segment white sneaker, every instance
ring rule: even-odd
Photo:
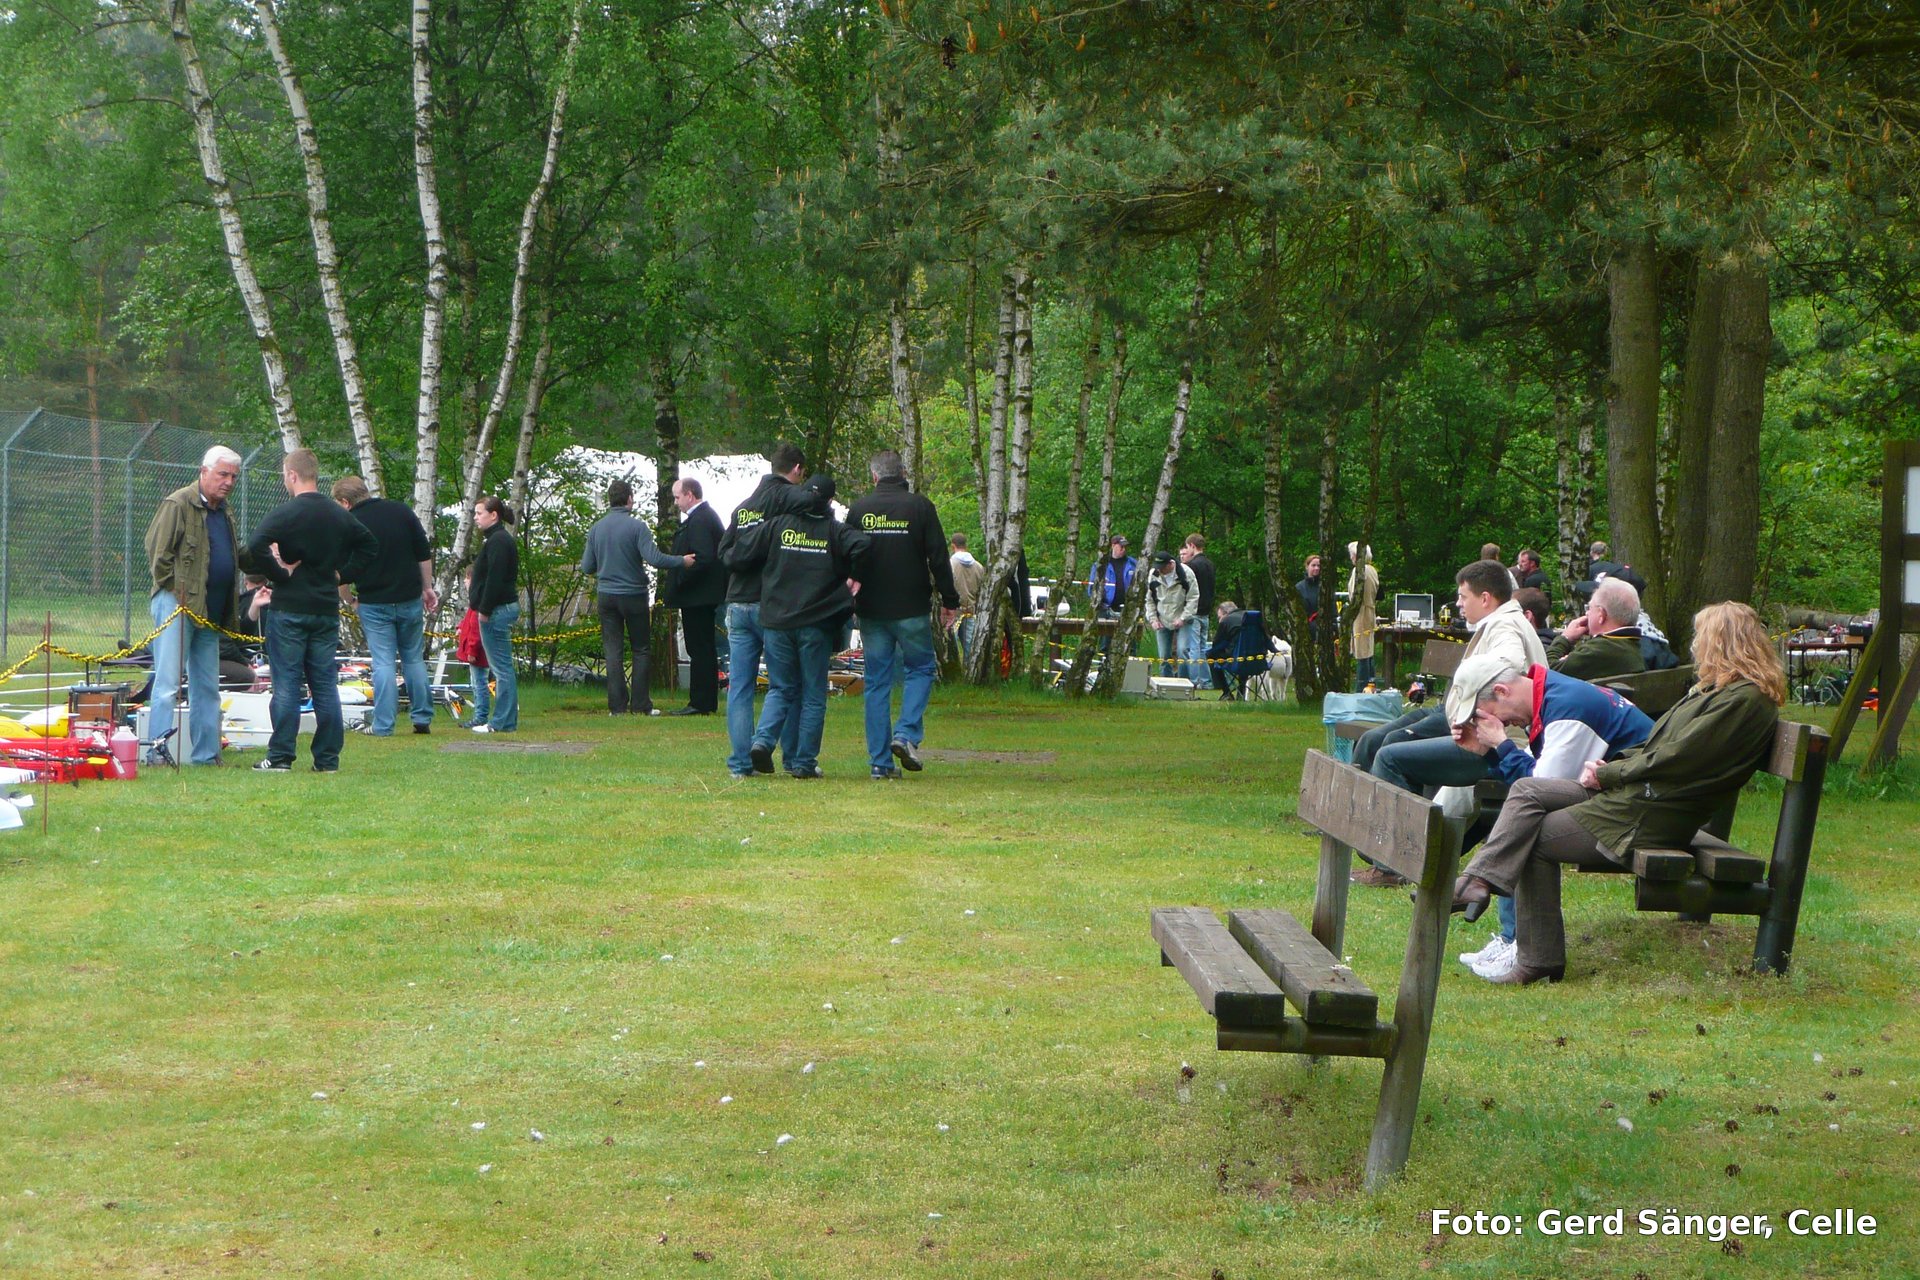
[[[1459,962],[1470,967],[1477,962],[1489,958],[1499,949],[1513,944],[1507,943],[1497,931],[1480,950],[1459,954]]]
[[[1498,981],[1518,966],[1517,945],[1509,943],[1498,954],[1470,965],[1470,969],[1478,976],[1490,981]]]
[[[477,734],[485,734],[494,732],[489,724],[485,723],[481,723],[472,727],[471,731]]]
[[[1461,956],[1462,963],[1476,972],[1491,966],[1504,966],[1511,962],[1516,952],[1516,944],[1496,934],[1481,951],[1470,956]]]

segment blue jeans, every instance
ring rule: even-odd
[[[1155,669],[1155,673],[1162,676],[1174,674],[1175,666],[1169,660],[1179,652],[1177,645],[1178,631],[1162,626],[1151,630],[1155,645],[1157,657],[1161,660]]]
[[[924,738],[923,722],[937,671],[930,620],[925,614],[901,619],[861,619],[865,666],[865,731],[871,766],[891,767],[890,743],[896,739],[917,747]],[[897,683],[902,689],[899,720],[891,720],[892,691]]]
[[[1371,657],[1356,659],[1353,692],[1363,691],[1366,685],[1375,679],[1375,658]]]
[[[1355,744],[1352,760],[1354,767],[1370,773],[1372,764],[1379,751],[1388,744],[1449,736],[1444,709],[1438,706],[1416,706],[1391,722],[1368,731]]]
[[[489,700],[484,679],[475,682],[475,724],[488,723],[495,732],[517,731],[518,717],[517,685],[512,653],[512,628],[522,609],[517,601],[499,606],[480,622],[481,638],[494,688]]]
[[[403,669],[411,721],[416,725],[430,725],[433,718],[432,693],[424,657],[424,606],[421,600],[393,604],[361,603],[357,610],[371,659],[373,696],[372,733],[376,736],[390,736],[397,719],[397,697],[396,662]]]
[[[1183,655],[1187,661],[1187,677],[1199,688],[1206,688],[1210,683],[1210,669],[1205,662],[1210,642],[1210,619],[1198,614],[1180,631],[1185,647]]]
[[[1370,771],[1372,775],[1409,791],[1420,792],[1426,786],[1471,786],[1487,777],[1494,763],[1494,756],[1478,754],[1457,745],[1449,735],[1399,741],[1381,747],[1373,759]]]
[[[150,737],[157,738],[175,726],[183,663],[189,701],[188,722],[191,750],[187,762],[196,765],[214,764],[219,761],[221,715],[218,682],[219,634],[194,624],[183,615],[173,620],[152,642],[153,682],[148,723]],[[150,613],[157,627],[180,606],[175,594],[161,590],[151,598]],[[171,744],[174,758],[181,758],[180,743]]]
[[[751,773],[752,765],[749,752],[755,733],[753,702],[762,655],[765,648],[765,634],[759,623],[759,604],[730,603],[725,607],[729,654],[729,672],[726,710],[730,749],[726,764],[730,772],[739,775]],[[783,761],[791,761],[797,749],[799,722],[797,716],[789,716],[772,737],[778,737]]]
[[[828,683],[828,666],[836,638],[817,626],[790,629],[762,628],[770,685],[752,743],[770,748],[791,722],[797,722],[797,739],[791,755],[783,754],[783,766],[790,772],[816,768],[824,729]]]
[[[294,761],[303,702],[310,696],[316,723],[311,749],[314,769],[321,771],[337,770],[344,736],[337,685],[338,615],[293,614],[269,607],[263,616],[266,652],[271,674],[269,761],[289,765]]]

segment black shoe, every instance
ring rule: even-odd
[[[773,764],[773,749],[771,745],[763,745],[756,742],[750,748],[749,753],[754,773],[770,776],[774,771]]]
[[[1506,985],[1529,985],[1543,980],[1550,983],[1558,983],[1564,978],[1565,965],[1536,968],[1516,963],[1509,970],[1497,977],[1489,979],[1492,983]]]
[[[413,725],[412,732],[416,735],[428,735],[432,732],[430,724],[425,724],[417,723]]]
[[[312,771],[316,773],[331,773],[340,772],[338,764],[330,766],[324,766],[314,765]]]
[[[669,716],[693,716],[707,714],[711,713],[702,712],[690,706],[686,706],[664,713]]]
[[[1484,912],[1493,897],[1492,887],[1478,876],[1463,875],[1458,878],[1454,887],[1451,909],[1453,913],[1464,913],[1464,919],[1468,922],[1476,921]]]
[[[274,761],[270,759],[263,759],[252,766],[253,772],[286,773],[292,772],[290,763]]]
[[[816,766],[806,768],[788,769],[789,777],[800,780],[810,780],[824,778],[822,770]]]
[[[892,781],[902,779],[902,772],[897,768],[886,766],[872,766],[870,776],[872,780]]]
[[[890,745],[890,751],[894,758],[898,760],[906,771],[918,772],[924,768],[914,746],[904,741],[895,739]]]

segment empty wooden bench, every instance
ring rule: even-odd
[[[1218,1049],[1379,1058],[1385,1065],[1366,1166],[1366,1185],[1371,1190],[1403,1167],[1409,1152],[1442,964],[1460,832],[1445,822],[1437,805],[1311,750],[1302,773],[1298,814],[1323,835],[1311,928],[1282,910],[1231,910],[1225,925],[1206,907],[1162,907],[1150,913],[1163,964],[1177,968],[1216,1020]],[[1379,998],[1342,961],[1351,854],[1355,850],[1419,883],[1392,1021],[1379,1021]]]
[[[1785,783],[1770,859],[1764,859],[1727,843],[1733,814],[1731,805],[1683,849],[1648,847],[1608,851],[1622,861],[1622,866],[1587,868],[1594,871],[1632,872],[1635,877],[1635,910],[1679,913],[1683,919],[1705,922],[1715,913],[1760,917],[1752,963],[1755,971],[1785,973],[1790,962],[1826,766],[1829,735],[1815,726],[1789,721],[1778,725],[1775,742],[1763,769]]]

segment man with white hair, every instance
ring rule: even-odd
[[[1573,618],[1546,649],[1548,665],[1562,675],[1590,681],[1645,671],[1646,664],[1641,647],[1642,632],[1637,623],[1641,609],[1639,592],[1623,578],[1611,576],[1598,581],[1582,615]]]
[[[220,761],[219,634],[215,627],[232,627],[237,617],[240,580],[240,544],[224,504],[239,476],[242,457],[230,448],[216,445],[204,454],[196,480],[164,498],[146,531],[144,543],[153,585],[149,608],[155,627],[165,627],[152,641],[153,689],[149,709],[149,734],[156,740],[174,727],[183,671],[188,695],[189,764],[212,765]],[[183,607],[194,616],[172,616]]]

